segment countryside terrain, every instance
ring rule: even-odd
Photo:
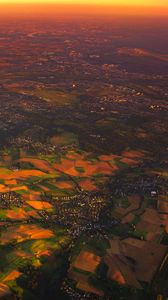
[[[168,124],[168,69],[167,58],[168,48],[166,20],[144,19],[121,19],[119,23],[115,18],[79,18],[73,19],[59,17],[51,20],[33,19],[0,21],[0,193],[0,299],[13,300],[62,299],[119,300],[166,300],[168,296],[167,282],[168,274],[168,138],[167,132]]]

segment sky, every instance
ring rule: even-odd
[[[102,5],[124,5],[143,6],[157,6],[161,7],[166,6],[168,7],[168,0],[0,0],[0,4],[6,4],[11,3],[15,4],[18,3],[22,4],[27,3],[43,3],[50,4],[48,3],[59,4],[84,4],[89,5],[87,4],[95,5],[93,4]]]
[[[19,15],[23,17],[25,14],[33,16],[33,15],[44,16],[53,15],[56,13],[54,12],[61,13],[71,14],[70,13],[81,15],[82,14],[89,14],[128,15],[163,16],[168,16],[168,0],[0,0],[0,17]]]

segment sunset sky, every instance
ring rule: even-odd
[[[45,15],[63,12],[68,13],[75,13],[81,14],[85,13],[90,14],[106,14],[145,15],[156,15],[163,16],[168,15],[168,0],[0,0],[0,16],[9,15],[15,15],[17,14],[22,15],[27,14],[36,15],[34,14],[41,15],[39,14]]]
[[[4,4],[11,3],[13,4],[18,3],[22,4],[27,3],[45,3],[50,4],[48,3],[61,4],[89,4],[112,5],[131,5],[154,6],[167,6],[168,8],[168,0],[125,0],[0,0],[0,3]]]

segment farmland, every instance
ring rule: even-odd
[[[93,154],[77,150],[69,150],[58,156],[54,153],[48,157],[38,155],[38,153],[33,155],[25,151],[17,151],[11,148],[10,150],[1,150],[1,157],[0,166],[1,182],[0,187],[2,200],[0,205],[1,229],[1,233],[0,248],[2,252],[7,249],[4,257],[5,265],[1,266],[1,283],[10,287],[15,293],[24,293],[19,282],[25,274],[25,270],[29,264],[38,270],[43,267],[43,256],[48,264],[53,260],[55,255],[62,256],[62,249],[68,248],[72,241],[74,229],[72,229],[72,235],[64,228],[67,221],[70,220],[70,214],[74,217],[77,212],[78,220],[73,219],[72,228],[78,222],[82,221],[83,213],[85,214],[85,206],[78,211],[77,202],[74,202],[75,196],[81,204],[80,196],[81,198],[83,193],[91,193],[89,197],[93,194],[93,198],[87,218],[98,218],[104,203],[105,199],[100,197],[94,196],[94,193],[99,193],[101,184],[116,172],[122,168],[129,168],[130,162],[120,162],[124,159],[131,157],[133,167],[142,163],[144,156],[143,152],[129,151],[120,156],[109,154],[97,156],[93,156]],[[78,262],[75,263],[74,268],[82,268],[87,271],[92,272],[100,262],[100,259],[88,252],[83,252],[84,257],[83,266],[78,266]],[[91,292],[90,286],[87,287],[87,281],[83,282],[81,281],[77,287]],[[54,225],[53,221],[56,216],[60,221],[60,225]],[[69,208],[64,208],[64,204],[67,200],[69,204]],[[93,260],[93,264],[88,263],[88,268],[86,262],[89,259]],[[102,296],[102,292],[97,292],[96,288],[91,289]],[[88,200],[84,200],[86,206]],[[79,264],[83,263],[80,258]],[[17,152],[17,156],[12,154]],[[61,219],[62,212],[64,217]],[[94,206],[97,205],[96,211]]]
[[[168,294],[167,284],[168,244],[168,134],[168,113],[167,23],[166,19],[140,18],[122,19],[84,17],[82,13],[81,18],[57,17],[50,19],[23,18],[7,21],[2,18],[0,23],[0,192],[0,298],[10,300],[81,300],[85,299],[140,300],[166,299]]]

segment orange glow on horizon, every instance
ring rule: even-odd
[[[147,0],[149,1],[143,0],[0,0],[0,4],[58,4],[62,5],[66,4],[83,5],[107,5],[114,6],[112,5],[123,6],[148,6],[155,7],[153,6],[162,7],[168,7],[168,1],[166,0]]]
[[[168,4],[167,0],[109,0],[48,0],[50,1],[44,0],[0,0],[0,15],[5,17],[8,16],[37,16],[41,17],[50,15],[53,16],[57,14],[68,14],[79,15],[83,14],[92,15],[127,15],[162,16],[168,16]]]

